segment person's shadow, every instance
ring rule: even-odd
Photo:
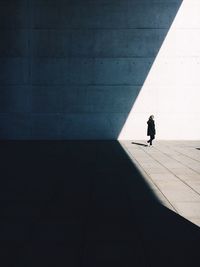
[[[135,145],[147,147],[148,145],[143,143],[133,142],[132,143],[132,144],[136,144]]]
[[[138,266],[163,267],[194,266],[199,260],[200,228],[160,204],[138,171],[117,141],[26,141],[13,142],[0,142],[1,169],[0,192],[1,202],[0,239],[1,249],[0,266],[57,266],[118,267],[124,266],[128,267]]]

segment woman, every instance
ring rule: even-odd
[[[152,146],[152,140],[156,138],[155,137],[156,132],[155,127],[154,117],[155,116],[151,115],[148,120],[147,122],[148,126],[147,131],[147,136],[150,136],[150,139],[146,142],[151,144],[149,145]]]

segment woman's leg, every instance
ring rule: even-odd
[[[150,137],[149,143],[150,141],[150,145],[152,145],[152,141],[156,138],[154,137],[156,136],[152,135]]]

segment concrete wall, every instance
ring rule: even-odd
[[[200,93],[200,7],[200,0],[184,0],[179,8],[178,12],[156,57],[149,73],[132,108],[119,136],[119,139],[146,139],[146,122],[150,114],[154,114],[157,131],[156,139],[200,140],[200,109],[199,105]]]
[[[83,0],[0,0],[0,130],[0,138],[5,139],[116,139],[120,133],[153,63],[164,39],[181,4],[182,0]]]

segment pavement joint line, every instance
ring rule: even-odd
[[[177,147],[175,150],[173,146],[173,149],[174,151],[187,156],[187,155],[182,152],[178,150],[177,151]],[[167,147],[171,150],[172,149],[170,145],[168,143]],[[200,160],[195,159],[191,157],[190,158],[192,159],[199,162]],[[191,148],[194,150],[194,147],[193,146],[189,146],[187,147]],[[185,146],[184,145],[184,149],[186,147],[188,146]],[[183,148],[183,147],[179,147],[179,148]],[[196,150],[195,149],[195,151],[196,151]],[[189,156],[188,155],[188,157],[189,157]]]
[[[200,193],[198,192],[187,183],[174,173],[168,168],[157,160],[157,159],[152,156],[151,157],[162,166],[165,168],[172,174],[176,177],[183,183],[187,186],[198,195],[200,196]],[[160,150],[154,147],[156,149],[160,152]],[[152,155],[150,154],[146,152],[148,155]],[[166,155],[170,158],[167,154]],[[184,166],[186,165],[181,164]],[[165,154],[164,151],[163,154]],[[198,174],[197,171],[196,173]]]
[[[195,159],[190,156],[186,155],[188,154],[183,153],[178,150],[173,148],[173,151],[177,152],[179,154],[184,156],[185,157],[195,161],[199,163],[200,163],[200,160]],[[184,164],[181,162],[182,165],[184,165],[193,170],[193,169],[188,166],[185,164]],[[179,161],[172,156],[172,158],[179,162],[181,161]],[[194,171],[198,173],[198,174],[200,174],[200,173],[199,173],[198,172],[194,170]],[[163,152],[163,154],[167,154],[165,153]],[[161,151],[162,153],[162,150],[158,150]],[[170,148],[169,145],[168,147]]]
[[[143,176],[147,176],[147,177],[153,184],[158,190],[171,207],[179,214],[178,210],[177,210],[169,200],[164,194],[153,180],[149,175],[142,167],[139,163],[137,159],[136,161],[136,157],[135,159],[132,154],[129,150],[128,147],[125,146],[127,145],[121,144],[127,154],[133,163],[134,163],[141,174]],[[161,203],[163,206],[163,204],[159,198],[156,194],[155,191],[154,193],[158,199]],[[154,190],[152,189],[151,189],[152,191]]]
[[[182,161],[178,160],[172,156],[170,157],[168,154],[157,148],[156,148],[158,151],[170,158],[171,158],[179,163],[187,168],[191,170],[197,174],[200,175],[200,172],[197,171],[192,168],[186,164],[181,162]],[[190,158],[189,156],[188,158]]]
[[[179,153],[179,154],[184,156],[185,157],[195,161],[199,163],[200,163],[200,160],[198,160],[194,158],[193,159],[190,155],[189,157],[188,155],[176,150],[173,151],[175,151]]]
[[[200,196],[199,192],[198,192],[183,180],[178,176],[174,173],[168,168],[165,166],[154,157],[152,155],[152,158],[165,168],[176,177],[183,183],[191,189]],[[158,149],[156,150],[160,151],[161,153],[163,152]],[[162,153],[166,155],[170,158],[167,154],[164,153]],[[184,167],[185,165],[181,163]],[[151,155],[149,153],[146,154]],[[193,169],[191,170],[195,172]]]

